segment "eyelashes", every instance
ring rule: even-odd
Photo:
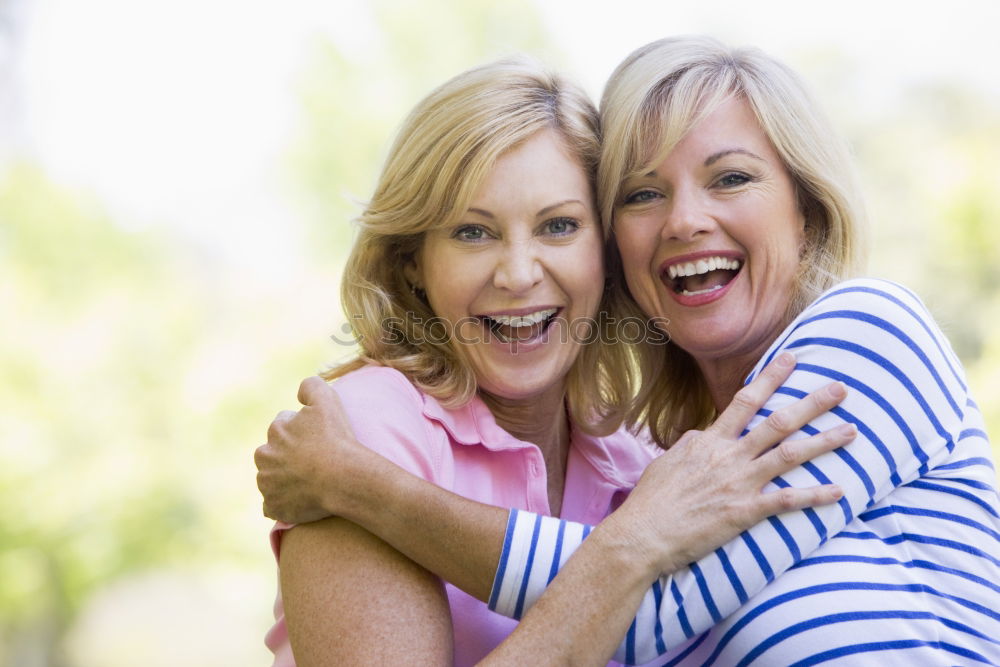
[[[580,228],[580,222],[572,218],[566,217],[559,217],[547,221],[542,225],[547,229],[549,233],[555,236],[564,236],[572,234]]]
[[[759,180],[757,176],[741,171],[726,171],[714,179],[708,187],[726,190],[736,189],[742,186]],[[621,201],[621,205],[642,204],[665,198],[668,195],[656,188],[646,187],[634,191],[624,196]]]
[[[462,225],[454,229],[450,236],[450,238],[462,241],[474,242],[483,240],[488,237],[488,232],[482,225],[468,225]]]
[[[544,235],[554,237],[564,237],[572,235],[582,227],[581,222],[574,218],[562,216],[544,221],[535,231],[535,235]],[[499,238],[497,234],[484,225],[474,224],[462,224],[453,229],[448,238],[460,241],[472,243],[482,242],[491,239]]]
[[[724,173],[716,182],[723,187],[737,187],[755,180],[752,176],[743,172],[738,172],[737,171]]]

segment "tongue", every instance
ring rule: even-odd
[[[720,287],[732,280],[736,272],[732,270],[722,270],[720,269],[701,274],[686,277],[680,280],[679,285],[682,290],[690,292],[697,292],[716,287]]]
[[[509,341],[523,341],[532,339],[541,334],[545,327],[545,321],[534,325],[526,326],[514,327],[498,324],[496,328],[497,332]]]

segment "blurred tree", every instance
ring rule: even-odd
[[[945,82],[936,82],[908,88],[890,108],[893,114],[879,113],[856,127],[855,140],[871,205],[875,240],[872,264],[874,272],[903,282],[921,295],[943,328],[967,370],[974,395],[984,413],[993,441],[995,457],[1000,462],[1000,401],[996,397],[1000,385],[1000,202],[997,198],[996,164],[1000,149],[1000,110],[995,102],[975,91]]]
[[[0,308],[5,326],[0,331],[0,493],[7,503],[0,521],[0,664],[58,666],[152,664],[169,654],[157,646],[135,646],[128,636],[89,637],[90,646],[108,646],[108,656],[73,654],[65,640],[79,613],[121,582],[144,580],[145,573],[243,567],[258,573],[269,595],[274,572],[265,540],[268,523],[260,516],[251,455],[276,409],[293,407],[296,382],[330,358],[348,354],[325,339],[339,319],[335,276],[350,239],[348,221],[358,209],[342,192],[367,193],[373,185],[379,161],[406,109],[447,75],[509,51],[543,51],[543,35],[528,1],[454,3],[437,0],[419,5],[381,0],[369,4],[378,48],[359,55],[324,41],[316,43],[313,64],[302,80],[304,133],[290,160],[309,197],[316,253],[275,283],[228,270],[210,251],[185,242],[161,226],[128,232],[91,198],[59,187],[33,166],[0,165]],[[216,641],[261,647],[269,607],[261,603],[257,636],[216,637]],[[182,664],[205,664],[212,652],[192,648]],[[169,622],[183,627],[184,619],[173,613]],[[143,625],[164,622],[152,616]]]
[[[310,216],[321,263],[347,252],[352,237],[350,222],[374,187],[380,164],[404,115],[417,101],[446,79],[470,67],[514,52],[545,53],[546,39],[533,4],[526,0],[499,3],[492,0],[471,0],[460,4],[445,0],[410,3],[393,0],[378,0],[368,3],[375,33],[367,36],[377,46],[358,51],[326,40],[316,42],[313,63],[302,78],[303,134],[293,154],[293,168],[302,175],[305,197],[310,203]]]
[[[167,566],[249,562],[263,547],[263,529],[254,539],[234,517],[258,512],[249,451],[261,438],[276,397],[260,390],[263,385],[288,396],[297,378],[314,368],[319,346],[277,346],[244,334],[269,302],[255,294],[231,295],[209,261],[161,232],[128,233],[112,223],[93,202],[55,187],[38,170],[23,165],[10,169],[0,183],[0,308],[4,315],[0,351],[0,492],[6,503],[0,522],[0,664],[6,652],[10,664],[64,665],[60,640],[82,604],[96,591],[126,574]]]

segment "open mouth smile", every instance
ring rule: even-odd
[[[703,257],[690,261],[668,265],[662,275],[663,282],[676,294],[688,297],[710,294],[726,287],[738,274],[742,266],[742,260],[717,255]]]
[[[543,335],[547,330],[559,312],[559,308],[546,308],[518,315],[511,315],[495,314],[481,317],[491,332],[503,343],[531,341]]]

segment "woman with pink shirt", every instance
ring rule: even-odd
[[[301,384],[299,413],[282,413],[271,426],[268,444],[258,450],[262,490],[278,472],[264,465],[289,441],[321,437],[331,404],[324,392],[337,393],[359,442],[382,455],[366,462],[366,475],[393,464],[471,500],[595,524],[622,503],[644,471],[676,517],[672,554],[680,563],[707,552],[767,516],[782,511],[836,501],[841,491],[830,485],[763,495],[760,491],[775,475],[850,440],[850,433],[827,432],[770,449],[796,428],[839,403],[844,391],[837,385],[816,392],[743,436],[744,426],[795,365],[788,355],[769,367],[707,431],[688,433],[655,462],[654,449],[621,427],[623,399],[636,391],[618,335],[659,335],[616,317],[604,271],[605,230],[593,200],[595,175],[600,150],[596,112],[586,95],[562,79],[525,60],[507,60],[464,72],[428,95],[407,118],[390,152],[373,197],[360,218],[360,230],[343,275],[342,301],[361,348],[358,358],[324,374]],[[342,517],[292,525],[277,523],[271,544],[281,564],[275,624],[265,639],[278,665],[364,662],[376,664],[474,663],[487,657],[529,660],[532,644],[509,638],[517,623],[489,611],[475,582],[469,594],[445,583],[378,538]],[[504,532],[492,518],[482,522],[483,538],[455,548],[495,550],[494,535]],[[448,581],[476,581],[472,573],[453,572]],[[322,517],[290,513],[301,522]],[[434,540],[456,540],[444,530]],[[426,507],[440,516],[448,507]]]

